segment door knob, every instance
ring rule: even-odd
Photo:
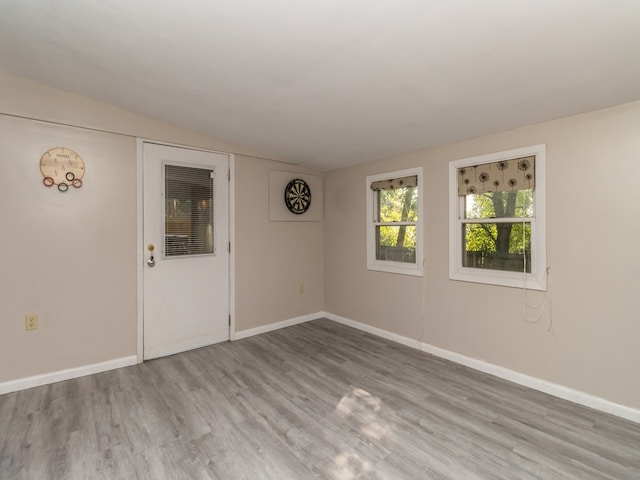
[[[153,253],[155,248],[153,244],[149,244],[147,248],[150,253],[150,256],[146,263],[149,267],[153,267],[155,266],[155,262],[154,255]]]

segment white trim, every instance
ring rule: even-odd
[[[291,326],[326,317],[325,312],[317,312],[319,313],[310,314],[281,321],[262,326],[236,332],[235,340],[239,340],[253,336],[258,335]]]
[[[125,367],[138,364],[137,356],[133,355],[99,363],[87,365],[80,367],[68,369],[24,378],[0,383],[0,395],[35,387],[90,375]]]
[[[477,359],[473,358],[402,336],[352,320],[329,313],[323,312],[321,316],[337,322],[425,352],[433,355],[512,382],[556,397],[640,424],[640,410],[612,402],[603,398],[584,392],[534,377]]]
[[[369,270],[417,276],[423,276],[423,228],[424,222],[422,205],[423,203],[423,170],[421,166],[412,168],[367,176],[366,179],[366,247],[367,269]],[[407,263],[377,260],[375,253],[375,225],[374,220],[375,214],[374,210],[375,192],[370,188],[372,183],[377,181],[403,177],[416,175],[418,179],[418,202],[417,209],[418,219],[415,223],[416,227],[416,263]]]
[[[449,279],[455,280],[537,290],[546,290],[547,271],[546,246],[546,144],[541,144],[532,146],[457,160],[449,162]],[[534,203],[535,219],[525,219],[531,222],[532,247],[531,274],[524,273],[462,267],[462,253],[463,249],[461,232],[460,211],[460,202],[458,194],[458,168],[477,165],[522,157],[535,154],[536,158],[535,170],[536,182],[534,196]]]
[[[322,318],[326,318],[336,322],[424,352],[512,382],[581,405],[640,424],[640,410],[613,402],[591,394],[550,382],[493,364],[447,350],[337,315],[323,311],[237,332],[234,340],[241,339]],[[140,362],[135,355],[101,363],[0,383],[0,395],[52,383],[134,365]]]
[[[420,349],[420,341],[406,337],[356,321],[343,317],[326,312],[322,312],[323,317],[344,325],[361,330],[366,332],[386,339],[415,349]]]
[[[136,329],[136,351],[138,364],[144,361],[143,328],[143,315],[144,311],[143,307],[144,299],[143,292],[144,284],[143,280],[144,272],[143,268],[144,260],[143,213],[144,202],[143,197],[143,146],[145,139],[137,138],[137,174],[136,189],[137,225],[136,229],[137,235],[136,265],[137,281],[137,289],[136,296],[137,300]]]
[[[143,147],[144,143],[175,147],[224,155],[228,156],[229,178],[228,202],[229,216],[228,224],[229,230],[229,241],[231,245],[231,250],[229,258],[229,314],[231,318],[229,329],[229,340],[235,340],[235,213],[235,155],[231,153],[179,144],[138,137],[137,142],[137,250],[136,258],[137,266],[137,332],[136,351],[138,363],[144,362],[144,333],[143,312],[144,298],[143,294],[144,288],[143,278],[144,274],[144,255],[143,216],[144,210],[143,193]]]
[[[229,215],[229,240],[231,248],[229,259],[229,309],[230,321],[229,340],[232,341],[236,339],[236,312],[235,267],[235,249],[236,228],[235,215],[235,154],[229,154],[229,197],[228,201]]]

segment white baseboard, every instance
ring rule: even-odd
[[[80,367],[58,371],[0,383],[0,395],[30,388],[94,374],[137,364],[137,356],[133,355],[95,364],[87,365]]]
[[[337,322],[428,353],[474,369],[551,395],[569,401],[606,413],[611,414],[640,424],[640,410],[618,404],[594,395],[550,382],[474,358],[469,357],[425,343],[399,335],[343,317],[322,311],[321,316]]]
[[[420,341],[412,339],[381,329],[343,317],[326,312],[322,312],[322,317],[366,332],[416,349],[420,349]]]
[[[635,422],[640,424],[640,410],[615,403],[597,396],[547,381],[477,359],[469,357],[359,322],[327,312],[316,313],[290,319],[254,328],[236,332],[235,339],[237,340],[322,318],[328,319],[425,352],[454,362],[557,397]],[[137,356],[134,355],[96,364],[0,383],[0,395],[25,389],[133,365],[138,363]]]
[[[289,319],[266,325],[250,329],[235,332],[235,340],[239,340],[253,336],[265,333],[298,324],[325,317],[327,315],[323,312],[319,312]]]

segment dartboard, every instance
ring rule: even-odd
[[[284,196],[285,204],[290,212],[294,214],[303,214],[308,210],[311,202],[311,193],[309,185],[303,179],[292,179],[287,185],[284,192]]]

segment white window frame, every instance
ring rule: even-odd
[[[413,168],[368,176],[366,178],[366,199],[367,207],[366,216],[367,242],[367,269],[384,272],[417,276],[423,276],[423,244],[422,181],[422,166]],[[416,259],[415,263],[396,262],[392,261],[376,259],[375,236],[377,206],[376,201],[376,192],[371,189],[371,184],[378,181],[404,177],[416,175],[418,180],[417,184],[418,196],[416,231]]]
[[[449,162],[449,278],[454,280],[546,291],[546,144],[532,146],[457,160]],[[463,242],[462,229],[464,213],[464,197],[458,196],[458,169],[483,164],[524,157],[535,155],[535,186],[533,194],[534,210],[534,217],[526,220],[531,222],[531,273],[463,267]]]

